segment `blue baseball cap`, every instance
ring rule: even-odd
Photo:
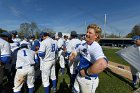
[[[58,37],[62,37],[63,36],[62,32],[58,32]]]
[[[10,32],[12,33],[11,34],[17,35],[17,31],[15,30]]]
[[[25,35],[24,38],[29,39],[30,38],[29,35]]]
[[[134,41],[139,40],[140,38],[140,36],[133,36],[132,39]]]
[[[10,33],[6,32],[2,32],[0,35],[2,37],[7,37],[9,39],[9,43],[13,43],[12,36]]]
[[[35,35],[31,35],[31,38],[35,38]]]
[[[34,42],[34,46],[36,46],[40,47],[40,44],[38,40],[35,40]]]
[[[24,43],[19,46],[22,47],[28,46],[28,44]]]
[[[73,36],[77,37],[77,32],[75,31],[71,31],[71,36]]]

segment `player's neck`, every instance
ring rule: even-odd
[[[92,41],[87,41],[87,44],[90,45],[94,42]]]
[[[43,38],[44,40],[48,38],[48,36],[46,36]]]

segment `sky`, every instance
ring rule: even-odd
[[[49,28],[53,29],[54,31],[59,32],[69,33],[74,30],[78,32],[79,33],[85,33],[86,31],[86,27],[90,24],[94,23],[99,25],[102,29],[104,34],[105,33],[114,34],[124,36],[128,34],[132,29],[135,25],[140,23],[140,0],[0,0],[0,28],[10,31],[13,30],[17,30],[20,28],[20,24],[22,23],[29,22],[27,23],[35,22],[38,26],[40,29]],[[105,20],[105,13],[106,15],[106,23]]]

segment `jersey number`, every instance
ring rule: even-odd
[[[50,52],[54,52],[55,50],[55,44],[52,44],[52,51]]]
[[[27,56],[26,52],[27,51],[23,50],[24,54],[24,56]]]

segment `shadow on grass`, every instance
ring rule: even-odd
[[[38,89],[39,89],[42,84],[42,80],[40,79],[36,79],[35,82],[34,86],[35,84],[35,92],[33,93],[36,93]]]
[[[59,89],[57,92],[58,93],[71,93],[71,90],[68,86],[64,78],[63,80],[60,84]]]
[[[119,75],[113,72],[112,71],[112,70],[108,68],[107,67],[105,71],[104,69],[104,73],[111,77],[111,75],[109,74],[111,74],[119,79],[124,82],[128,84],[132,87],[133,87],[131,82],[122,76]]]

